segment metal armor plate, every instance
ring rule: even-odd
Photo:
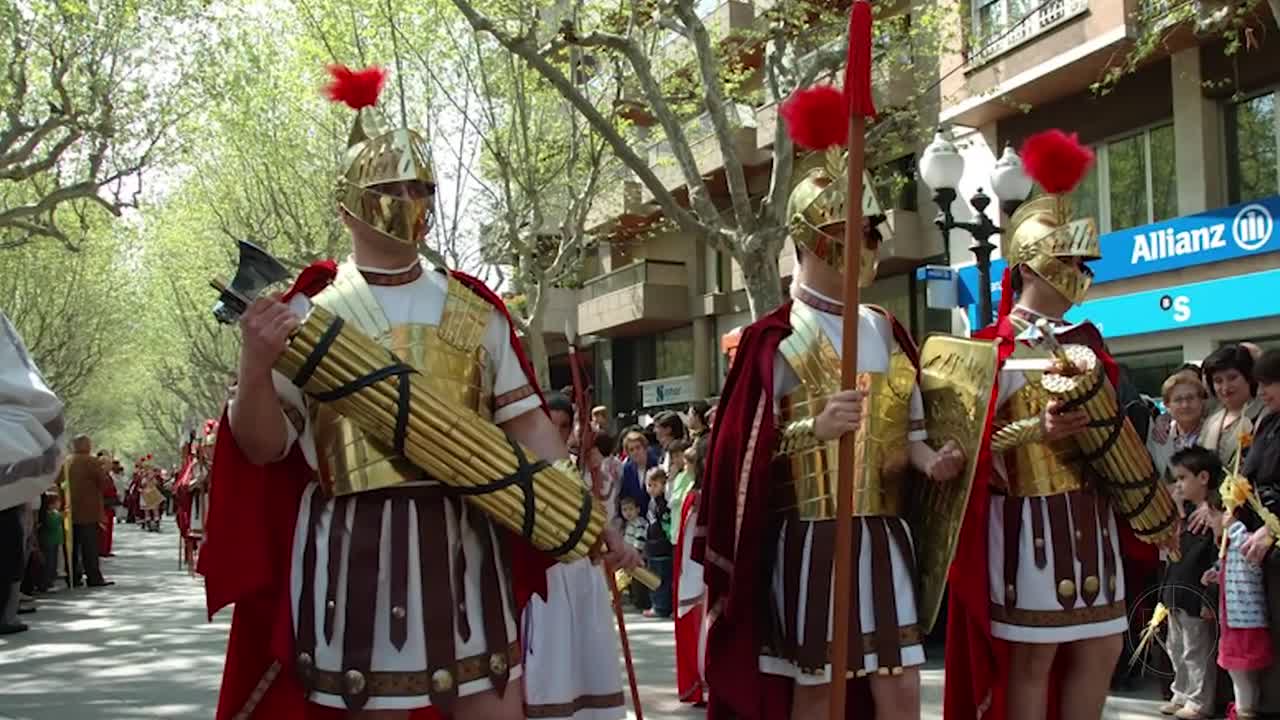
[[[952,483],[940,484],[923,479],[912,484],[906,515],[914,536],[919,576],[918,610],[920,622],[927,632],[933,627],[939,612],[949,569],[975,477],[977,460],[983,435],[991,420],[990,398],[996,376],[997,350],[994,342],[939,335],[928,337],[921,350],[921,383],[930,445],[936,449],[953,439],[963,449],[968,460],[964,472]]]
[[[857,388],[866,394],[861,425],[855,439],[855,471],[852,514],[856,516],[898,516],[902,514],[909,459],[906,440],[909,429],[910,399],[915,386],[915,369],[908,357],[900,351],[892,353],[888,373],[858,373]],[[828,397],[839,390],[840,361],[835,348],[819,328],[808,307],[796,302],[791,316],[793,331],[779,348],[799,380],[799,385],[780,400],[780,420],[785,423],[817,416],[825,407]],[[795,507],[800,518],[806,520],[828,520],[836,517],[836,487],[838,475],[839,440],[793,453],[788,457]]]
[[[316,303],[354,322],[404,362],[424,372],[415,379],[452,405],[473,410],[485,419],[491,419],[492,388],[489,356],[483,345],[483,335],[492,314],[487,303],[452,278],[439,326],[421,324],[387,325],[383,312],[358,274],[344,273],[334,285],[316,297]],[[362,492],[424,479],[421,471],[389,448],[365,435],[353,421],[336,412],[329,404],[314,403],[312,409],[321,476],[334,496]]]

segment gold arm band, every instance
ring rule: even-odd
[[[1009,423],[996,430],[992,437],[991,446],[992,452],[1003,453],[1023,445],[1042,440],[1044,435],[1043,425],[1039,417],[1027,418]]]
[[[816,436],[816,418],[810,417],[788,423],[779,430],[780,439],[776,455],[783,456],[788,456],[818,447],[823,443]]]

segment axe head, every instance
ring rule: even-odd
[[[286,280],[290,277],[288,270],[277,260],[263,249],[250,242],[242,240],[239,243],[239,261],[236,273],[229,287],[222,288],[218,301],[212,309],[215,319],[224,324],[235,323],[251,302],[266,288],[272,284]]]

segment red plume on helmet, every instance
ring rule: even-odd
[[[786,123],[788,134],[795,144],[807,150],[820,151],[844,145],[847,141],[849,122],[848,106],[844,93],[833,85],[818,85],[794,91],[779,107],[779,114]]]
[[[1083,180],[1094,160],[1094,151],[1080,143],[1075,133],[1068,134],[1058,129],[1052,129],[1031,136],[1024,141],[1020,154],[1026,173],[1049,194],[1069,194]]]
[[[327,70],[333,80],[323,88],[330,101],[343,103],[357,111],[365,107],[375,106],[386,79],[386,72],[378,66],[373,66],[360,70],[354,70],[342,65],[330,65]]]

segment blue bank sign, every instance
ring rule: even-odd
[[[1280,282],[1280,269],[1088,301],[1069,312],[1066,319],[1076,322],[1088,319],[1100,327],[1107,337],[1118,337],[1246,320],[1280,315],[1280,294],[1275,290]]]
[[[1102,259],[1090,263],[1097,284],[1203,264],[1220,262],[1236,258],[1280,251],[1280,230],[1276,226],[1276,219],[1280,217],[1280,195],[1255,201],[1103,235],[1100,239]],[[958,268],[961,287],[960,304],[973,305],[977,296],[978,274],[975,265]],[[992,262],[993,304],[998,303],[1000,278],[1006,264],[1001,259]]]

